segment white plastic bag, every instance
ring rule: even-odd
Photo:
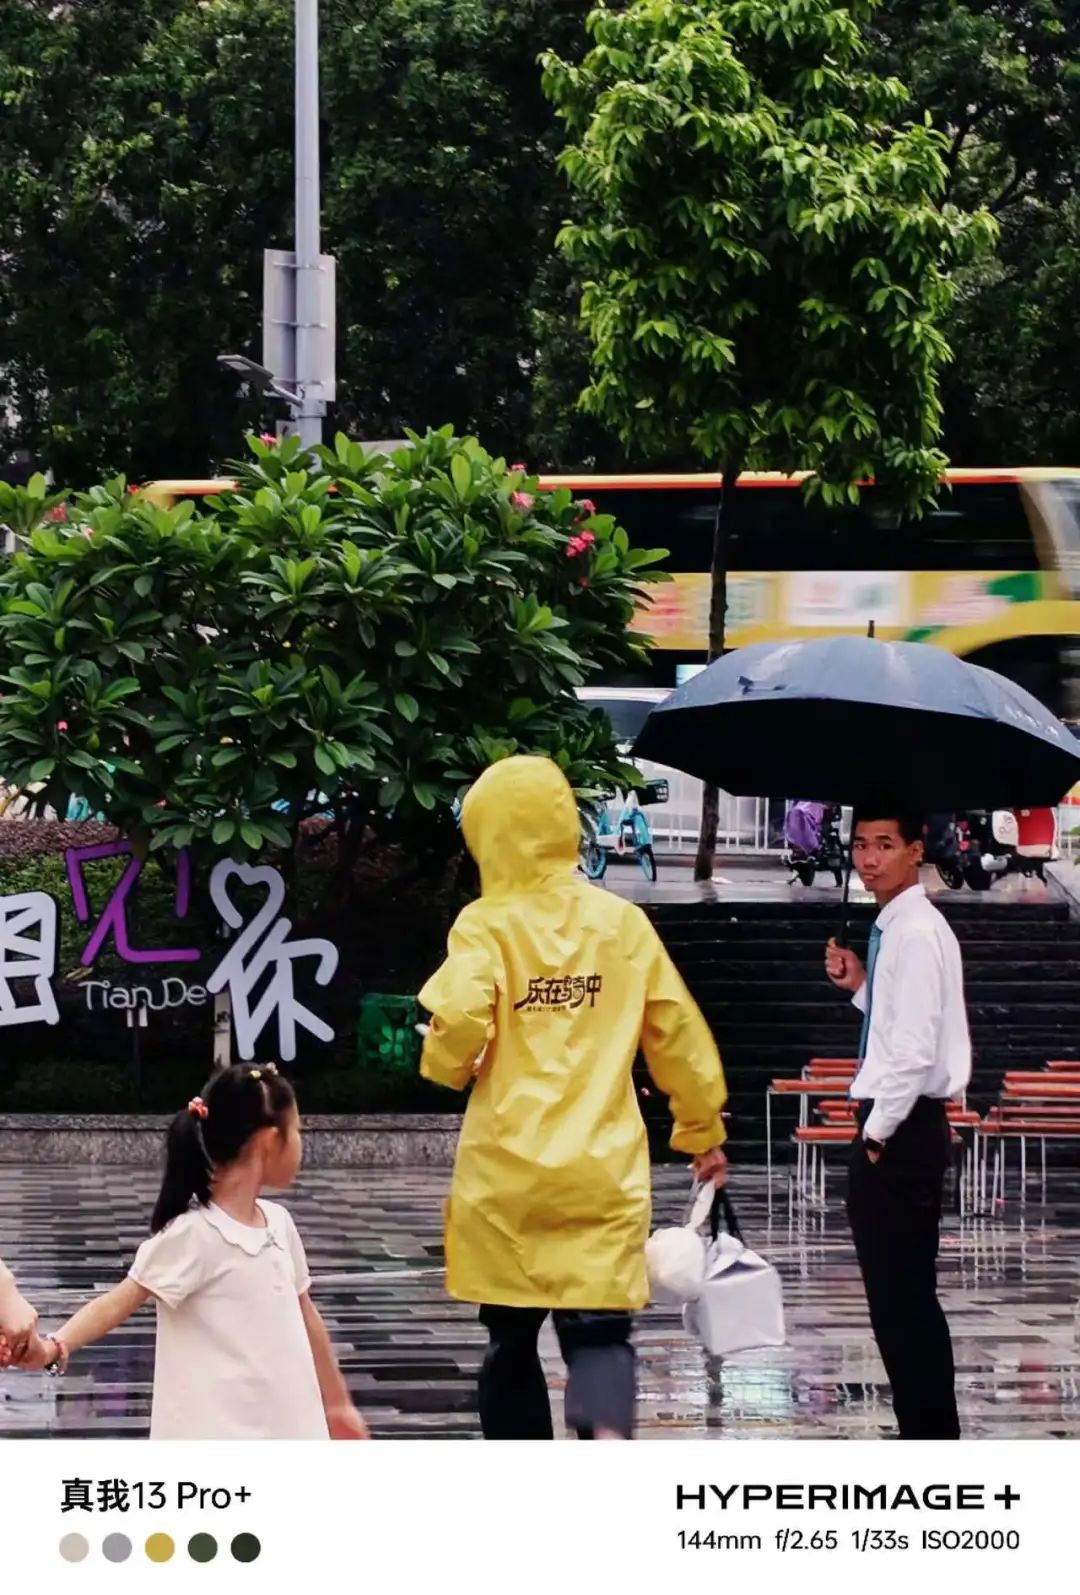
[[[698,1295],[684,1305],[684,1325],[712,1355],[727,1355],[749,1350],[781,1346],[786,1342],[781,1282],[777,1270],[743,1244],[729,1199],[722,1190],[716,1192],[710,1215],[711,1243],[707,1246],[704,1278]],[[721,1230],[718,1222],[722,1211],[726,1222],[726,1232]]]
[[[706,1273],[707,1245],[702,1231],[713,1200],[713,1187],[705,1184],[695,1193],[687,1221],[684,1225],[656,1230],[646,1243],[645,1253],[651,1300],[656,1303],[680,1305],[697,1301],[704,1285]]]

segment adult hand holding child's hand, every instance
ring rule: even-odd
[[[36,1336],[37,1312],[21,1295],[9,1273],[5,1277],[0,1277],[0,1366],[22,1365],[29,1349]]]

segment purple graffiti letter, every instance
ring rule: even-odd
[[[87,861],[110,857],[129,856],[130,862],[101,915],[81,956],[81,966],[88,968],[93,966],[110,931],[114,937],[117,952],[122,960],[134,964],[193,962],[201,957],[199,949],[157,949],[137,950],[130,945],[126,916],[128,898],[141,873],[143,861],[134,856],[130,843],[122,841],[68,850],[64,856],[77,919],[84,924],[91,918],[91,909],[81,867]],[[176,911],[178,919],[187,916],[190,898],[190,855],[185,848],[178,853]]]

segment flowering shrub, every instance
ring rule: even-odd
[[[0,780],[35,792],[33,803],[65,814],[71,796],[153,849],[167,844],[253,857],[268,845],[291,847],[306,816],[329,814],[347,866],[369,836],[448,853],[459,845],[451,802],[488,762],[518,751],[551,753],[580,789],[609,783],[621,773],[610,727],[575,698],[574,688],[635,665],[644,643],[628,629],[661,553],[630,548],[627,533],[564,490],[541,493],[538,482],[445,428],[386,459],[339,435],[334,447],[306,453],[296,438],[252,438],[233,493],[164,508],[119,479],[75,497],[68,522],[36,524],[25,547],[0,573]]]

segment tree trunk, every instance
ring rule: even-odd
[[[703,790],[701,825],[694,877],[696,882],[708,882],[712,880],[719,818],[719,789],[711,783],[706,783]]]
[[[709,664],[721,657],[725,650],[726,633],[727,581],[730,535],[737,511],[735,486],[743,467],[743,456],[728,458],[723,465],[720,496],[714,523],[708,656]],[[703,794],[701,826],[694,876],[696,882],[712,881],[719,817],[719,790],[707,782]]]

